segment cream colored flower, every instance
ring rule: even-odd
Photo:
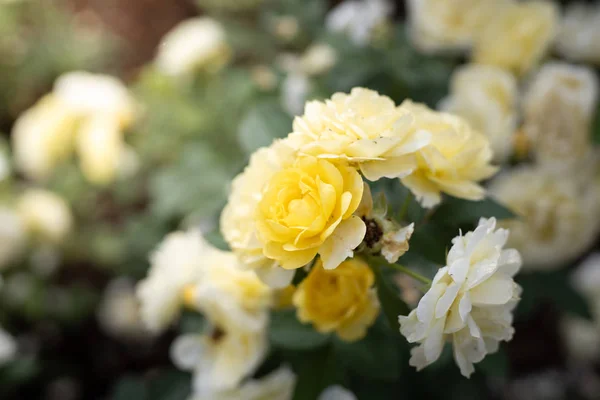
[[[373,272],[365,262],[359,259],[353,259],[344,262],[333,270],[325,270],[321,261],[317,261],[306,278],[301,282],[293,296],[293,302],[297,309],[297,315],[299,320],[304,323],[312,323],[316,330],[323,333],[335,332],[342,340],[350,342],[362,339],[367,333],[368,328],[374,323],[379,313],[379,305],[374,287],[375,278]]]
[[[16,121],[12,134],[13,149],[17,168],[29,178],[36,180],[45,180],[51,176],[56,166],[68,160],[76,147],[80,156],[84,175],[93,183],[105,184],[114,178],[117,164],[122,160],[123,132],[133,121],[135,110],[135,105],[125,86],[115,78],[83,72],[72,72],[59,77],[55,84],[54,91],[43,98]]]
[[[144,339],[150,337],[150,333],[144,325],[141,317],[139,300],[135,297],[135,287],[132,281],[124,277],[112,279],[107,286],[104,291],[102,299],[97,312],[98,321],[103,330],[108,334],[118,339],[133,340]]]
[[[484,24],[484,28],[477,36],[474,48],[473,59],[475,63],[493,65],[512,71],[518,74],[524,74],[530,70],[545,56],[551,45],[558,28],[558,8],[553,2],[539,1],[530,1],[526,2],[508,2],[501,7],[497,7],[491,19]]]
[[[158,51],[155,62],[158,69],[166,74],[176,76],[189,74],[197,70],[218,71],[231,59],[231,48],[227,42],[225,30],[218,21],[207,17],[199,17],[184,21],[178,25],[163,38]]]
[[[518,116],[517,101],[519,96],[517,82],[514,76],[505,70],[492,66],[469,64],[455,70],[451,79],[451,85],[450,96],[443,101],[441,107],[445,111],[453,113],[463,117],[470,123],[472,127],[487,136],[490,141],[495,161],[503,162],[510,156],[512,149],[512,137],[516,129]]]
[[[414,115],[399,110],[390,98],[368,89],[354,88],[350,94],[338,93],[334,94],[331,99],[324,102],[314,101],[307,103],[304,115],[295,119],[293,126],[294,131],[290,136],[291,145],[298,148],[300,153],[334,161],[347,161],[358,166],[367,179],[374,181],[384,177],[390,178],[403,177],[412,172],[416,166],[415,152],[428,144],[431,139],[431,134],[415,124]]]
[[[13,262],[22,254],[26,244],[27,238],[26,228],[24,222],[19,214],[15,210],[2,206],[0,210],[0,270],[7,267]]]
[[[327,16],[326,21],[326,29],[332,32],[340,32],[344,33],[357,45],[362,46],[366,46],[372,38],[373,32],[377,26],[385,22],[390,16],[393,11],[393,5],[387,0],[345,0],[330,11]]]
[[[430,143],[416,152],[417,165],[411,174],[400,179],[402,183],[411,190],[423,207],[429,208],[438,204],[441,200],[441,193],[446,193],[456,197],[471,200],[481,200],[485,195],[485,191],[477,182],[490,177],[498,170],[490,164],[493,155],[489,140],[478,131],[472,129],[470,125],[462,118],[451,114],[436,112],[423,105],[406,100],[398,107],[410,121],[410,129],[430,137]]]
[[[80,117],[86,117],[103,115],[112,117],[118,121],[121,128],[128,126],[133,120],[136,106],[126,87],[118,79],[111,76],[75,71],[63,75],[56,80],[53,93],[61,103],[69,109],[74,111]]]
[[[159,332],[165,329],[178,317],[183,301],[184,289],[189,285],[195,284],[200,279],[207,265],[211,264],[213,259],[221,256],[222,252],[215,249],[206,242],[198,231],[192,230],[186,232],[176,232],[167,236],[151,256],[151,266],[147,277],[137,285],[137,295],[141,305],[141,312],[142,318],[147,328],[153,332]]]
[[[52,192],[40,189],[27,189],[19,198],[17,204],[17,211],[24,224],[28,232],[42,241],[47,241],[53,243],[59,243],[63,241],[71,231],[73,227],[73,218],[70,207],[64,199],[58,195]]]
[[[502,222],[503,226],[509,229],[511,233],[509,244],[520,250],[526,268],[547,270],[559,268],[580,255],[594,243],[597,232],[600,228],[597,216],[597,194],[593,187],[583,185],[568,174],[566,176],[551,174],[539,168],[523,168],[509,171],[492,182],[489,189],[492,196],[518,214],[518,219]]]
[[[244,378],[252,374],[263,360],[267,353],[268,345],[266,331],[256,332],[225,332],[214,326],[212,332],[203,335],[191,334],[183,335],[176,339],[171,348],[171,357],[175,365],[180,369],[193,371],[193,391],[197,397],[214,399],[215,394],[228,391],[235,390]]]
[[[561,63],[548,63],[543,66],[535,76],[524,96],[523,104],[524,116],[524,124],[523,129],[531,144],[533,153],[538,162],[557,168],[568,168],[584,158],[591,149],[590,138],[590,130],[598,99],[598,82],[593,71],[587,68]]]
[[[456,0],[452,1],[442,0],[408,0],[408,12],[409,30],[412,41],[418,49],[428,52],[466,50],[470,49],[485,25],[495,17],[494,12],[498,5],[509,0]]]
[[[565,13],[561,21],[560,28],[556,40],[556,48],[558,52],[566,58],[573,61],[592,63],[596,65],[600,65],[600,7],[596,4],[574,3],[569,3],[566,7]]]
[[[11,136],[16,168],[29,178],[36,180],[45,180],[50,176],[56,166],[67,159],[72,151],[77,119],[76,113],[51,95],[47,95],[31,108],[21,115],[15,123]]]
[[[279,171],[293,163],[294,159],[294,150],[283,140],[274,142],[271,146],[258,149],[252,156],[248,165],[244,171],[233,180],[228,201],[221,215],[220,226],[223,236],[234,253],[240,258],[241,264],[247,266],[255,271],[260,278],[272,286],[281,288],[286,286],[292,281],[294,270],[285,270],[279,267],[276,261],[265,257],[263,253],[263,245],[258,236],[255,221],[256,210],[262,197],[262,190],[271,178]]]
[[[337,60],[337,54],[334,48],[327,44],[319,43],[309,47],[302,56],[300,60],[300,67],[303,72],[309,76],[320,75],[325,73],[331,69],[335,64]]]
[[[576,289],[577,289],[589,299],[593,305],[597,305],[598,316],[600,319],[600,253],[596,252],[587,257],[577,268],[573,276],[573,283]]]
[[[357,400],[356,396],[348,390],[339,385],[335,385],[327,388],[320,394],[318,400]]]
[[[420,301],[416,309],[407,316],[400,316],[401,332],[410,343],[420,343],[411,352],[410,364],[420,370],[433,363],[440,357],[445,341],[451,342],[454,350],[454,358],[464,376],[469,377],[474,371],[473,364],[481,361],[487,354],[497,351],[500,341],[510,341],[514,332],[512,325],[513,317],[512,312],[518,302],[521,289],[513,280],[521,265],[521,259],[517,250],[504,248],[509,232],[504,229],[496,229],[496,219],[482,219],[475,230],[452,240],[452,246],[447,257],[447,265],[438,271],[429,290]]]
[[[237,388],[233,390],[205,395],[193,395],[190,400],[291,400],[293,396],[294,387],[296,383],[296,376],[288,367],[281,367],[262,378],[246,382]]]
[[[206,266],[206,270],[198,283],[188,288],[186,295],[186,304],[198,310],[208,318],[214,325],[227,332],[247,331],[258,332],[264,330],[268,321],[268,309],[272,302],[272,291],[251,270],[243,270],[239,265],[236,256],[232,253],[223,253],[211,260],[211,264]]]

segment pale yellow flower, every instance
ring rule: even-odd
[[[293,127],[294,132],[289,136],[293,146],[299,149],[300,153],[334,161],[346,161],[359,167],[365,178],[374,181],[383,177],[392,178],[402,177],[412,172],[416,166],[415,152],[428,144],[431,137],[430,133],[414,125],[415,121],[411,114],[400,111],[389,97],[383,96],[372,90],[361,88],[354,88],[350,94],[338,93],[334,94],[331,99],[324,102],[313,101],[306,104],[304,116],[295,118]]]
[[[166,74],[176,76],[189,74],[197,70],[216,71],[224,67],[231,57],[231,49],[226,39],[226,32],[219,22],[206,16],[190,19],[182,22],[165,35],[160,45],[155,62],[158,69]]]
[[[379,313],[379,305],[374,287],[375,278],[373,272],[365,262],[356,258],[344,262],[333,270],[326,270],[320,260],[314,265],[309,274],[300,284],[293,298],[294,304],[297,308],[297,315],[299,320],[305,323],[312,323],[316,330],[323,333],[335,332],[341,339],[349,342],[359,340],[365,336],[369,327],[373,324]]]
[[[492,17],[485,25],[483,30],[477,37],[474,48],[473,60],[477,63],[497,66],[514,72],[518,74],[524,74],[530,70],[545,56],[551,45],[558,28],[558,7],[551,2],[541,1],[530,1],[528,2],[508,2],[504,5],[496,8]]]
[[[58,195],[52,192],[40,189],[27,189],[18,200],[17,206],[17,210],[27,229],[33,236],[43,241],[47,241],[53,243],[60,243],[71,232],[73,225],[73,218],[70,207],[64,199]]]
[[[310,76],[323,74],[330,70],[335,64],[337,60],[337,54],[334,48],[328,44],[318,43],[309,47],[302,56],[299,62],[300,62],[301,71]]]
[[[366,229],[364,222],[358,217],[353,215],[361,201],[363,192],[363,181],[356,170],[343,164],[334,164],[326,160],[307,156],[296,159],[293,165],[274,174],[263,189],[262,196],[257,208],[255,223],[263,246],[264,255],[276,261],[285,269],[296,269],[308,264],[319,253],[325,269],[333,269],[348,257],[352,257],[352,250],[362,242]]]
[[[259,379],[250,380],[235,389],[222,392],[193,395],[189,400],[292,400],[294,389],[296,382],[296,376],[293,371],[286,367],[281,367],[266,376]]]
[[[570,174],[562,175],[551,174],[547,171],[536,166],[508,171],[493,181],[489,188],[491,195],[519,215],[519,219],[502,221],[501,225],[510,230],[509,244],[521,252],[525,267],[529,269],[548,270],[560,268],[585,252],[594,242],[600,227],[597,203],[597,190],[588,183],[584,184]]]
[[[427,133],[431,139],[431,143],[416,152],[417,167],[410,175],[402,178],[402,183],[410,189],[424,207],[433,207],[441,201],[441,192],[446,193],[456,197],[471,200],[481,200],[485,195],[485,190],[477,182],[490,177],[496,172],[497,168],[490,164],[493,155],[489,141],[484,135],[473,129],[463,118],[450,114],[433,111],[424,105],[405,100],[399,108],[406,115],[412,119],[412,129]]]
[[[549,63],[544,65],[534,77],[525,94],[523,102],[524,118],[523,130],[530,142],[532,152],[537,162],[556,169],[571,168],[573,164],[581,161],[591,151],[590,132],[592,121],[596,111],[598,96],[598,82],[594,72],[586,67],[570,65],[565,63]]]
[[[279,268],[276,261],[265,257],[262,242],[259,240],[255,222],[256,209],[262,197],[262,190],[271,178],[279,171],[293,164],[294,160],[294,150],[283,141],[274,141],[271,146],[259,149],[253,154],[248,165],[244,171],[233,180],[228,201],[221,215],[220,226],[223,236],[228,243],[232,251],[239,257],[242,264],[254,270],[266,282],[272,286],[285,287],[292,279],[294,272]]]
[[[72,108],[67,107],[53,95],[47,95],[18,118],[13,128],[11,136],[16,168],[29,178],[36,180],[43,180],[48,178],[56,166],[68,158],[72,152],[77,120],[77,115]]]
[[[600,7],[596,4],[578,3],[570,3],[566,6],[566,10],[560,24],[560,28],[556,40],[556,48],[558,52],[566,58],[573,61],[584,62],[600,65]]]
[[[494,160],[501,162],[506,160],[512,151],[512,136],[515,131],[518,117],[517,103],[519,94],[516,78],[511,74],[503,69],[492,66],[468,64],[458,69],[452,74],[450,96],[442,102],[441,109],[462,116],[470,123],[472,127],[487,136],[490,141],[494,155]]]
[[[408,17],[411,39],[417,48],[425,52],[467,50],[471,48],[478,35],[486,24],[494,17],[494,12],[499,3],[505,2],[509,0],[408,0]]]

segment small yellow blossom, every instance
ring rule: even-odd
[[[56,194],[42,189],[29,189],[23,193],[18,201],[17,210],[25,225],[28,231],[42,241],[48,241],[52,243],[60,243],[70,232],[73,225],[73,217],[69,206],[65,200]]]
[[[428,144],[431,136],[428,132],[418,129],[413,129],[412,116],[398,110],[392,99],[369,89],[354,88],[350,94],[338,93],[334,94],[331,99],[324,102],[313,101],[306,104],[304,116],[295,118],[293,126],[294,131],[290,136],[291,143],[302,154],[307,154],[325,159],[346,161],[358,166],[367,179],[374,181],[383,177],[392,178],[402,177],[412,172],[416,166],[415,152]]]
[[[410,175],[401,179],[403,184],[408,187],[424,207],[433,207],[441,201],[441,192],[447,193],[455,197],[471,200],[481,200],[485,195],[485,190],[477,182],[490,177],[498,170],[490,164],[493,155],[489,141],[484,135],[474,129],[463,119],[452,114],[436,112],[423,105],[406,100],[399,108],[407,115],[413,119],[412,125],[413,129],[428,133],[431,138],[431,143],[417,152],[417,167]]]
[[[184,21],[166,34],[161,43],[155,61],[157,68],[166,74],[175,76],[186,75],[198,70],[217,71],[224,67],[231,58],[231,49],[226,40],[225,30],[219,22],[207,17],[199,17]]]
[[[478,35],[486,23],[493,18],[495,9],[499,4],[508,0],[408,0],[408,16],[411,38],[416,47],[425,52],[464,50],[470,49]]]
[[[530,70],[544,57],[552,43],[557,30],[558,20],[558,9],[556,5],[550,2],[542,1],[531,1],[527,2],[509,2],[501,7],[497,7],[492,18],[488,21],[476,40],[473,57],[475,63],[493,65],[515,72],[522,75]]]
[[[319,253],[325,269],[333,269],[348,257],[352,256],[352,250],[362,242],[366,229],[364,222],[358,217],[353,215],[361,201],[363,192],[363,181],[356,170],[343,164],[333,164],[328,161],[309,156],[298,158],[291,167],[281,170],[272,177],[263,190],[263,196],[258,206],[255,220],[260,239],[264,244],[264,255],[276,261],[285,269],[297,269],[307,264]]]
[[[375,279],[373,272],[365,262],[356,258],[344,262],[333,270],[325,270],[320,259],[314,266],[307,277],[299,286],[293,298],[294,304],[297,308],[298,319],[304,323],[312,323],[317,331],[324,333],[335,332],[343,341],[357,341],[365,336],[369,327],[373,324],[379,313],[379,305],[373,284]]]
[[[508,72],[499,68],[492,66],[469,64],[456,70],[451,79],[451,95],[442,102],[442,109],[464,117],[474,129],[478,130],[489,138],[494,154],[494,159],[500,162],[505,161],[510,155],[512,148],[511,138],[515,131],[518,117],[517,102],[519,96],[516,78]]]
[[[598,100],[598,81],[593,71],[589,68],[562,63],[555,62],[544,65],[534,77],[523,98],[524,122],[523,129],[531,145],[531,150],[537,162],[553,168],[568,168],[584,159],[591,150],[590,131]]]

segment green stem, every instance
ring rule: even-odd
[[[399,211],[398,216],[398,221],[402,221],[406,215],[408,211],[408,209],[412,199],[412,194],[409,192],[406,197]]]
[[[432,281],[429,279],[403,266],[398,264],[391,264],[387,263],[387,266],[398,271],[403,273],[427,285],[431,285]]]

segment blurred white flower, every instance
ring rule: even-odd
[[[320,75],[330,70],[335,64],[337,60],[337,53],[333,47],[324,43],[317,43],[309,47],[302,56],[300,60],[300,67],[303,72],[309,76]]]
[[[298,34],[300,30],[298,19],[293,16],[286,15],[279,17],[274,19],[272,29],[274,34],[280,39],[287,42],[292,41]]]
[[[27,239],[27,234],[24,222],[18,213],[12,209],[2,206],[0,210],[0,269],[4,268],[11,264],[24,250]]]
[[[445,341],[453,343],[454,358],[464,376],[469,377],[474,371],[473,364],[481,361],[486,354],[496,352],[500,342],[511,340],[514,332],[512,312],[518,302],[521,290],[512,278],[521,268],[521,258],[518,251],[504,248],[509,232],[504,229],[496,229],[496,220],[482,218],[474,231],[455,237],[447,257],[447,265],[439,270],[434,278],[430,289],[423,297],[416,308],[407,316],[400,316],[401,332],[410,343],[419,343],[418,347],[412,349],[410,364],[420,370],[433,363],[440,357]]]
[[[97,317],[100,325],[106,333],[118,339],[133,340],[144,339],[150,337],[150,333],[143,323],[140,310],[140,304],[135,294],[135,285],[131,280],[125,277],[118,277],[109,282],[104,291],[101,302],[98,308]]]
[[[572,167],[573,163],[580,161],[592,148],[590,141],[590,130],[598,99],[598,82],[593,71],[588,68],[564,63],[549,63],[544,65],[534,77],[524,96],[523,102],[524,118],[523,130],[531,143],[533,153],[537,161],[553,168],[567,168]]]
[[[8,332],[1,328],[0,329],[0,366],[5,364],[13,360],[17,354],[17,344],[14,338]]]
[[[590,299],[595,304],[600,305],[600,253],[597,252],[590,255],[578,266],[573,275],[573,283],[576,288]],[[598,310],[600,313],[600,306]]]
[[[518,117],[517,102],[519,93],[516,78],[510,73],[497,67],[472,64],[468,64],[455,70],[451,79],[451,85],[450,96],[443,100],[441,108],[446,111],[457,114],[465,118],[476,129],[489,138],[494,154],[494,160],[500,162],[505,161],[510,155],[512,148],[512,136],[515,131]]]
[[[527,167],[507,171],[492,182],[489,188],[491,195],[518,215],[518,219],[502,221],[502,225],[510,230],[509,244],[520,251],[526,268],[532,270],[549,270],[562,267],[586,251],[594,242],[600,227],[597,203],[597,189],[589,184],[583,185],[570,175],[556,175],[537,167]]]
[[[206,265],[218,250],[215,249],[206,242],[199,231],[191,230],[186,232],[177,232],[169,234],[158,247],[151,256],[151,266],[147,276],[137,285],[137,295],[140,301],[142,318],[147,328],[154,332],[161,332],[178,317],[183,300],[183,290],[188,285],[196,283],[203,272]]]
[[[204,335],[194,334],[183,335],[176,339],[171,348],[171,357],[175,365],[182,370],[190,370],[194,372],[193,383],[193,392],[200,398],[214,399],[217,393],[235,389],[243,379],[253,373],[263,360],[267,353],[268,345],[266,331],[258,332],[226,332],[215,326],[212,332]]]
[[[232,390],[206,395],[199,394],[191,396],[190,400],[291,400],[296,381],[296,376],[288,367],[281,367],[260,379],[247,381],[237,388]]]
[[[285,79],[282,84],[281,92],[282,100],[282,105],[289,114],[294,116],[302,114],[306,102],[310,91],[312,87],[312,85],[309,79],[306,75],[298,73],[290,73]]]
[[[229,60],[231,56],[231,50],[226,39],[226,32],[219,22],[211,18],[205,17],[192,18],[182,22],[165,35],[159,48],[155,61],[157,68],[166,74],[176,76],[189,74],[197,70],[217,71],[223,67]]]
[[[27,231],[36,238],[43,242],[47,242],[55,244],[63,241],[71,231],[73,227],[73,218],[70,207],[64,199],[55,193],[41,189],[35,189],[31,188],[26,190],[20,197],[17,204],[17,211],[25,225]]]
[[[52,93],[47,95],[19,117],[14,126],[12,134],[13,149],[17,168],[29,178],[36,180],[44,180],[50,177],[56,166],[70,158],[76,146],[81,161],[83,173],[90,182],[97,184],[106,184],[113,180],[123,155],[123,132],[133,122],[136,106],[126,87],[117,79],[109,76],[92,74],[85,72],[71,72],[58,78]]]
[[[338,385],[334,385],[329,387],[322,392],[318,398],[318,400],[357,400],[356,396],[351,392],[343,387]]]
[[[562,318],[560,325],[563,339],[570,358],[576,361],[580,361],[595,362],[600,356],[600,324],[578,317],[567,316]]]
[[[345,0],[330,11],[326,19],[326,27],[329,31],[336,32],[344,32],[357,46],[366,46],[369,42],[372,36],[373,30],[379,25],[385,22],[391,15],[393,11],[393,5],[387,0]]]
[[[569,60],[581,62],[586,62],[598,65],[600,62],[600,6],[597,4],[578,3],[568,3],[564,13],[556,40],[556,48],[559,53]]]
[[[452,1],[442,0],[411,0],[407,1],[409,30],[411,38],[416,47],[425,52],[446,51],[462,51],[470,49],[483,27],[494,15],[495,8],[498,4],[509,0],[456,0]]]

